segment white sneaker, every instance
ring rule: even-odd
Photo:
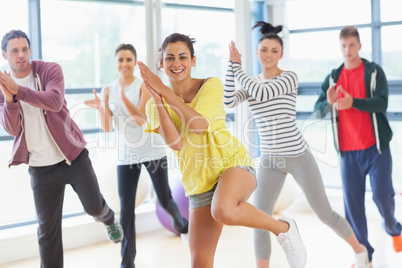
[[[365,252],[363,252],[356,254],[355,255],[355,263],[353,267],[356,268],[371,268],[371,263],[369,262],[368,255],[366,247],[364,251]]]
[[[289,230],[285,233],[280,233],[277,237],[278,242],[282,247],[284,251],[291,268],[304,268],[306,265],[307,256],[306,249],[302,240],[299,233],[298,229],[294,220],[286,218],[280,218],[279,220],[289,223]]]

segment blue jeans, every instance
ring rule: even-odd
[[[365,197],[366,175],[370,175],[370,181],[373,194],[373,199],[383,219],[385,229],[388,234],[392,236],[396,236],[401,234],[402,226],[396,219],[394,215],[395,208],[394,191],[392,183],[392,159],[390,149],[386,149],[380,155],[375,145],[365,150],[341,152],[340,164],[344,195],[345,214],[347,219],[351,225],[360,243],[366,246],[371,261],[374,249],[370,244],[368,240],[368,234],[367,221],[365,211]]]
[[[175,230],[180,233],[188,233],[188,222],[181,214],[178,206],[172,197],[171,190],[168,181],[167,157],[164,157],[160,159],[131,165],[121,165],[117,166],[118,187],[121,211],[120,212],[120,222],[124,233],[124,237],[121,243],[121,258],[122,256],[121,268],[131,268],[135,267],[134,262],[136,251],[135,211],[135,202],[138,183],[140,176],[142,164],[146,167],[152,181],[156,195],[161,206],[171,218]]]
[[[85,148],[78,157],[68,166],[65,161],[51,166],[37,167],[30,166],[29,171],[31,178],[31,187],[33,192],[38,224],[38,238],[40,255],[42,268],[63,268],[62,222],[62,214],[65,186],[70,184],[80,199],[86,213],[94,217],[96,221],[102,222],[108,225],[114,223],[114,212],[109,208],[100,192],[97,179],[88,156],[88,152]]]

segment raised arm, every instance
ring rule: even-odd
[[[243,72],[240,63],[233,62],[233,71],[235,76],[237,80],[244,89],[257,101],[262,102],[275,98],[282,95],[289,94],[293,94],[297,93],[298,85],[298,80],[297,75],[293,72],[286,72],[282,74],[276,79],[273,80],[268,83],[259,83],[257,79],[252,78]]]
[[[318,98],[314,106],[314,111],[317,118],[323,118],[329,113],[333,110],[333,105],[337,97],[335,88],[335,84],[334,84],[330,74],[328,74],[321,86],[321,90],[320,90]],[[327,93],[329,90],[330,94],[328,95]]]
[[[290,94],[297,94],[298,84],[298,79],[296,74],[292,72],[286,72],[277,78],[272,80],[267,83],[261,83],[256,79],[249,76],[242,70],[241,63],[241,55],[236,47],[235,42],[234,44],[233,40],[229,46],[229,58],[231,62],[231,68],[233,75],[244,89],[247,91],[248,95],[251,95],[256,101],[263,102],[277,97],[281,95]],[[239,93],[239,97],[243,97],[244,93]]]
[[[12,136],[16,136],[21,129],[21,121],[20,110],[18,104],[14,102],[13,98],[13,94],[7,89],[5,85],[0,82],[0,121],[5,130]]]
[[[124,104],[133,120],[137,125],[141,126],[146,123],[146,117],[145,108],[146,104],[151,97],[150,93],[147,89],[145,83],[142,83],[140,90],[140,101],[138,107],[135,106],[127,97],[124,90],[124,86],[122,82],[120,81],[119,80],[119,85],[120,95]]]
[[[154,125],[157,120],[159,125],[156,127],[155,132],[159,133],[164,140],[167,145],[173,150],[177,151],[181,150],[183,144],[183,140],[179,130],[177,128],[169,114],[163,101],[161,96],[155,91],[145,83],[148,90],[153,99],[153,104],[150,100],[147,104],[148,112],[149,116],[148,119]],[[156,110],[157,116],[153,113]],[[155,109],[153,109],[152,105],[154,105]]]
[[[59,64],[53,63],[47,63],[47,69],[41,75],[43,81],[38,77],[34,77],[36,82],[37,90],[32,90],[26,87],[18,86],[8,74],[5,76],[3,73],[1,79],[6,79],[9,84],[10,82],[10,87],[12,94],[16,95],[16,100],[23,101],[35,107],[41,108],[45,111],[54,112],[59,112],[62,108],[65,101],[64,97],[65,93],[64,80],[63,73],[61,68]]]
[[[225,83],[224,88],[224,104],[228,107],[230,108],[235,107],[247,99],[249,95],[248,95],[247,91],[243,89],[235,90],[235,79],[232,67],[232,63],[231,60],[228,64]]]

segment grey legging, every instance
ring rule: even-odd
[[[271,215],[275,204],[283,186],[286,177],[288,173],[292,175],[303,191],[311,207],[322,222],[326,224],[336,232],[341,238],[345,239],[351,236],[353,232],[348,222],[331,208],[327,197],[325,191],[320,172],[314,158],[308,150],[301,155],[296,157],[261,157],[260,166],[257,173],[257,187],[254,196],[254,201],[256,206]],[[263,229],[255,229],[254,234],[254,245],[256,258],[265,260],[269,259],[271,252],[270,232]]]

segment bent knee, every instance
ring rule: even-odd
[[[372,197],[373,201],[377,204],[380,204],[389,202],[389,200],[393,200],[395,193],[393,192],[374,192]]]
[[[211,214],[213,218],[217,221],[222,223],[226,225],[234,225],[236,222],[235,214],[235,210],[234,207],[230,206],[217,205],[213,205],[212,207],[211,205]]]

